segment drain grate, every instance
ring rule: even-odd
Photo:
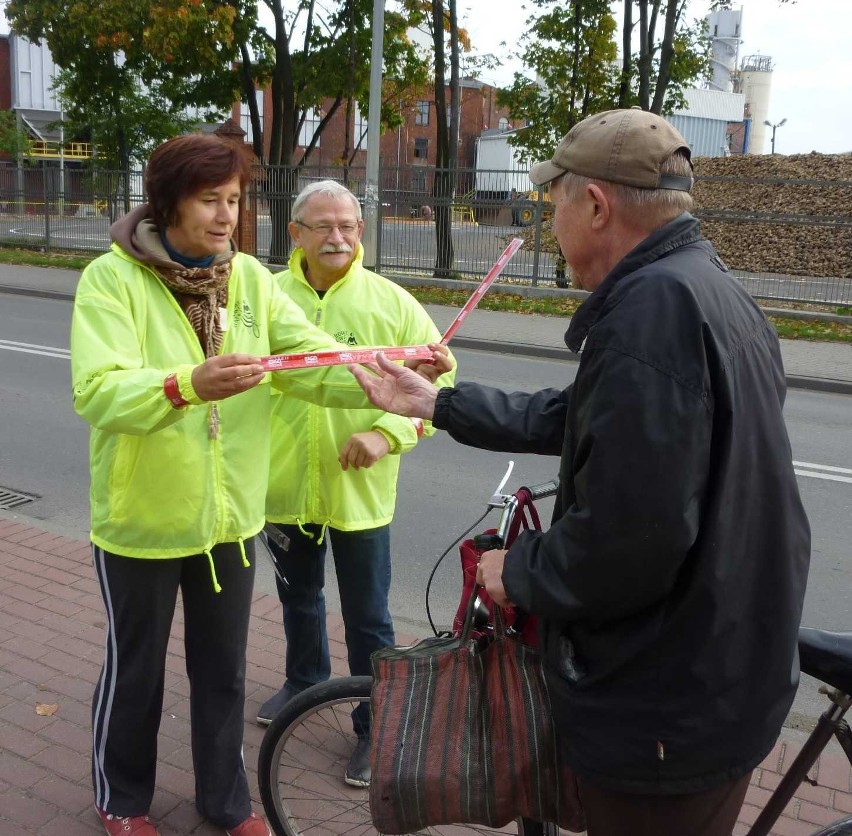
[[[24,493],[0,486],[0,510],[6,510],[19,507],[39,499],[39,496]]]

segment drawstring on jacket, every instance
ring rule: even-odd
[[[301,520],[297,516],[296,520],[296,524],[300,532],[306,537],[310,539],[314,539],[314,534],[303,527]]]
[[[214,590],[217,594],[223,590],[218,581],[211,549],[207,548],[204,551],[208,558]]]
[[[297,517],[295,521],[300,532],[306,537],[310,539],[315,539],[315,534],[305,529],[301,520]],[[330,525],[330,520],[328,520],[321,525],[321,529],[317,541],[317,545],[322,545],[327,531]]]
[[[222,592],[222,588],[218,581],[216,573],[214,560],[213,558],[211,548],[207,548],[202,552],[207,556],[213,583],[214,590],[217,594]],[[243,567],[247,568],[251,566],[246,553],[244,543],[244,538],[238,536],[237,541],[239,546],[242,559],[242,563]]]
[[[248,568],[252,565],[251,564],[247,557],[244,544],[244,540],[242,537],[238,537],[237,540],[240,550],[242,558],[242,563],[243,567]]]

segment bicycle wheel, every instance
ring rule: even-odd
[[[852,817],[848,817],[837,821],[825,828],[818,831],[814,832],[813,836],[847,836],[852,833]]]
[[[261,798],[270,825],[278,836],[378,836],[370,816],[367,790],[348,786],[343,780],[344,770],[355,745],[351,713],[360,702],[370,702],[371,678],[364,676],[340,678],[311,687],[289,701],[268,728],[261,745],[258,767],[258,779]],[[520,821],[498,830],[475,824],[435,826],[416,832],[422,836],[463,836],[503,834],[517,834],[521,836],[558,836],[560,829],[554,825]]]

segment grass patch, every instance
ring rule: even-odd
[[[92,254],[83,254],[72,251],[53,251],[47,252],[35,249],[0,246],[0,263],[25,265],[32,266],[82,270],[97,256]]]
[[[570,317],[581,303],[580,299],[555,297],[535,298],[509,294],[486,294],[477,306],[481,309],[553,316]],[[781,338],[790,339],[852,343],[852,325],[834,322],[806,321],[772,315],[768,316]],[[467,301],[469,295],[466,291],[431,287],[407,287],[409,291],[423,304],[435,304],[460,307]]]
[[[826,342],[839,342],[852,343],[852,325],[837,322],[805,321],[773,316],[768,316],[781,338]]]
[[[582,301],[569,297],[557,297],[531,298],[520,295],[499,293],[501,294],[486,294],[480,301],[477,307],[486,310],[557,316],[571,316]],[[470,291],[449,289],[438,287],[405,287],[422,304],[433,304],[457,307],[462,307],[470,296]]]

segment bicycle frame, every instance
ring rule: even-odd
[[[852,732],[844,716],[852,704],[852,697],[847,693],[852,676],[849,663],[852,658],[852,634],[833,634],[802,627],[799,642],[802,671],[830,683],[821,685],[819,691],[828,696],[831,704],[820,717],[816,726],[746,836],[767,836],[802,782],[832,737],[837,739],[852,765]],[[826,835],[852,834],[852,817],[837,822],[819,833]],[[829,648],[828,644],[834,644],[834,652]]]

